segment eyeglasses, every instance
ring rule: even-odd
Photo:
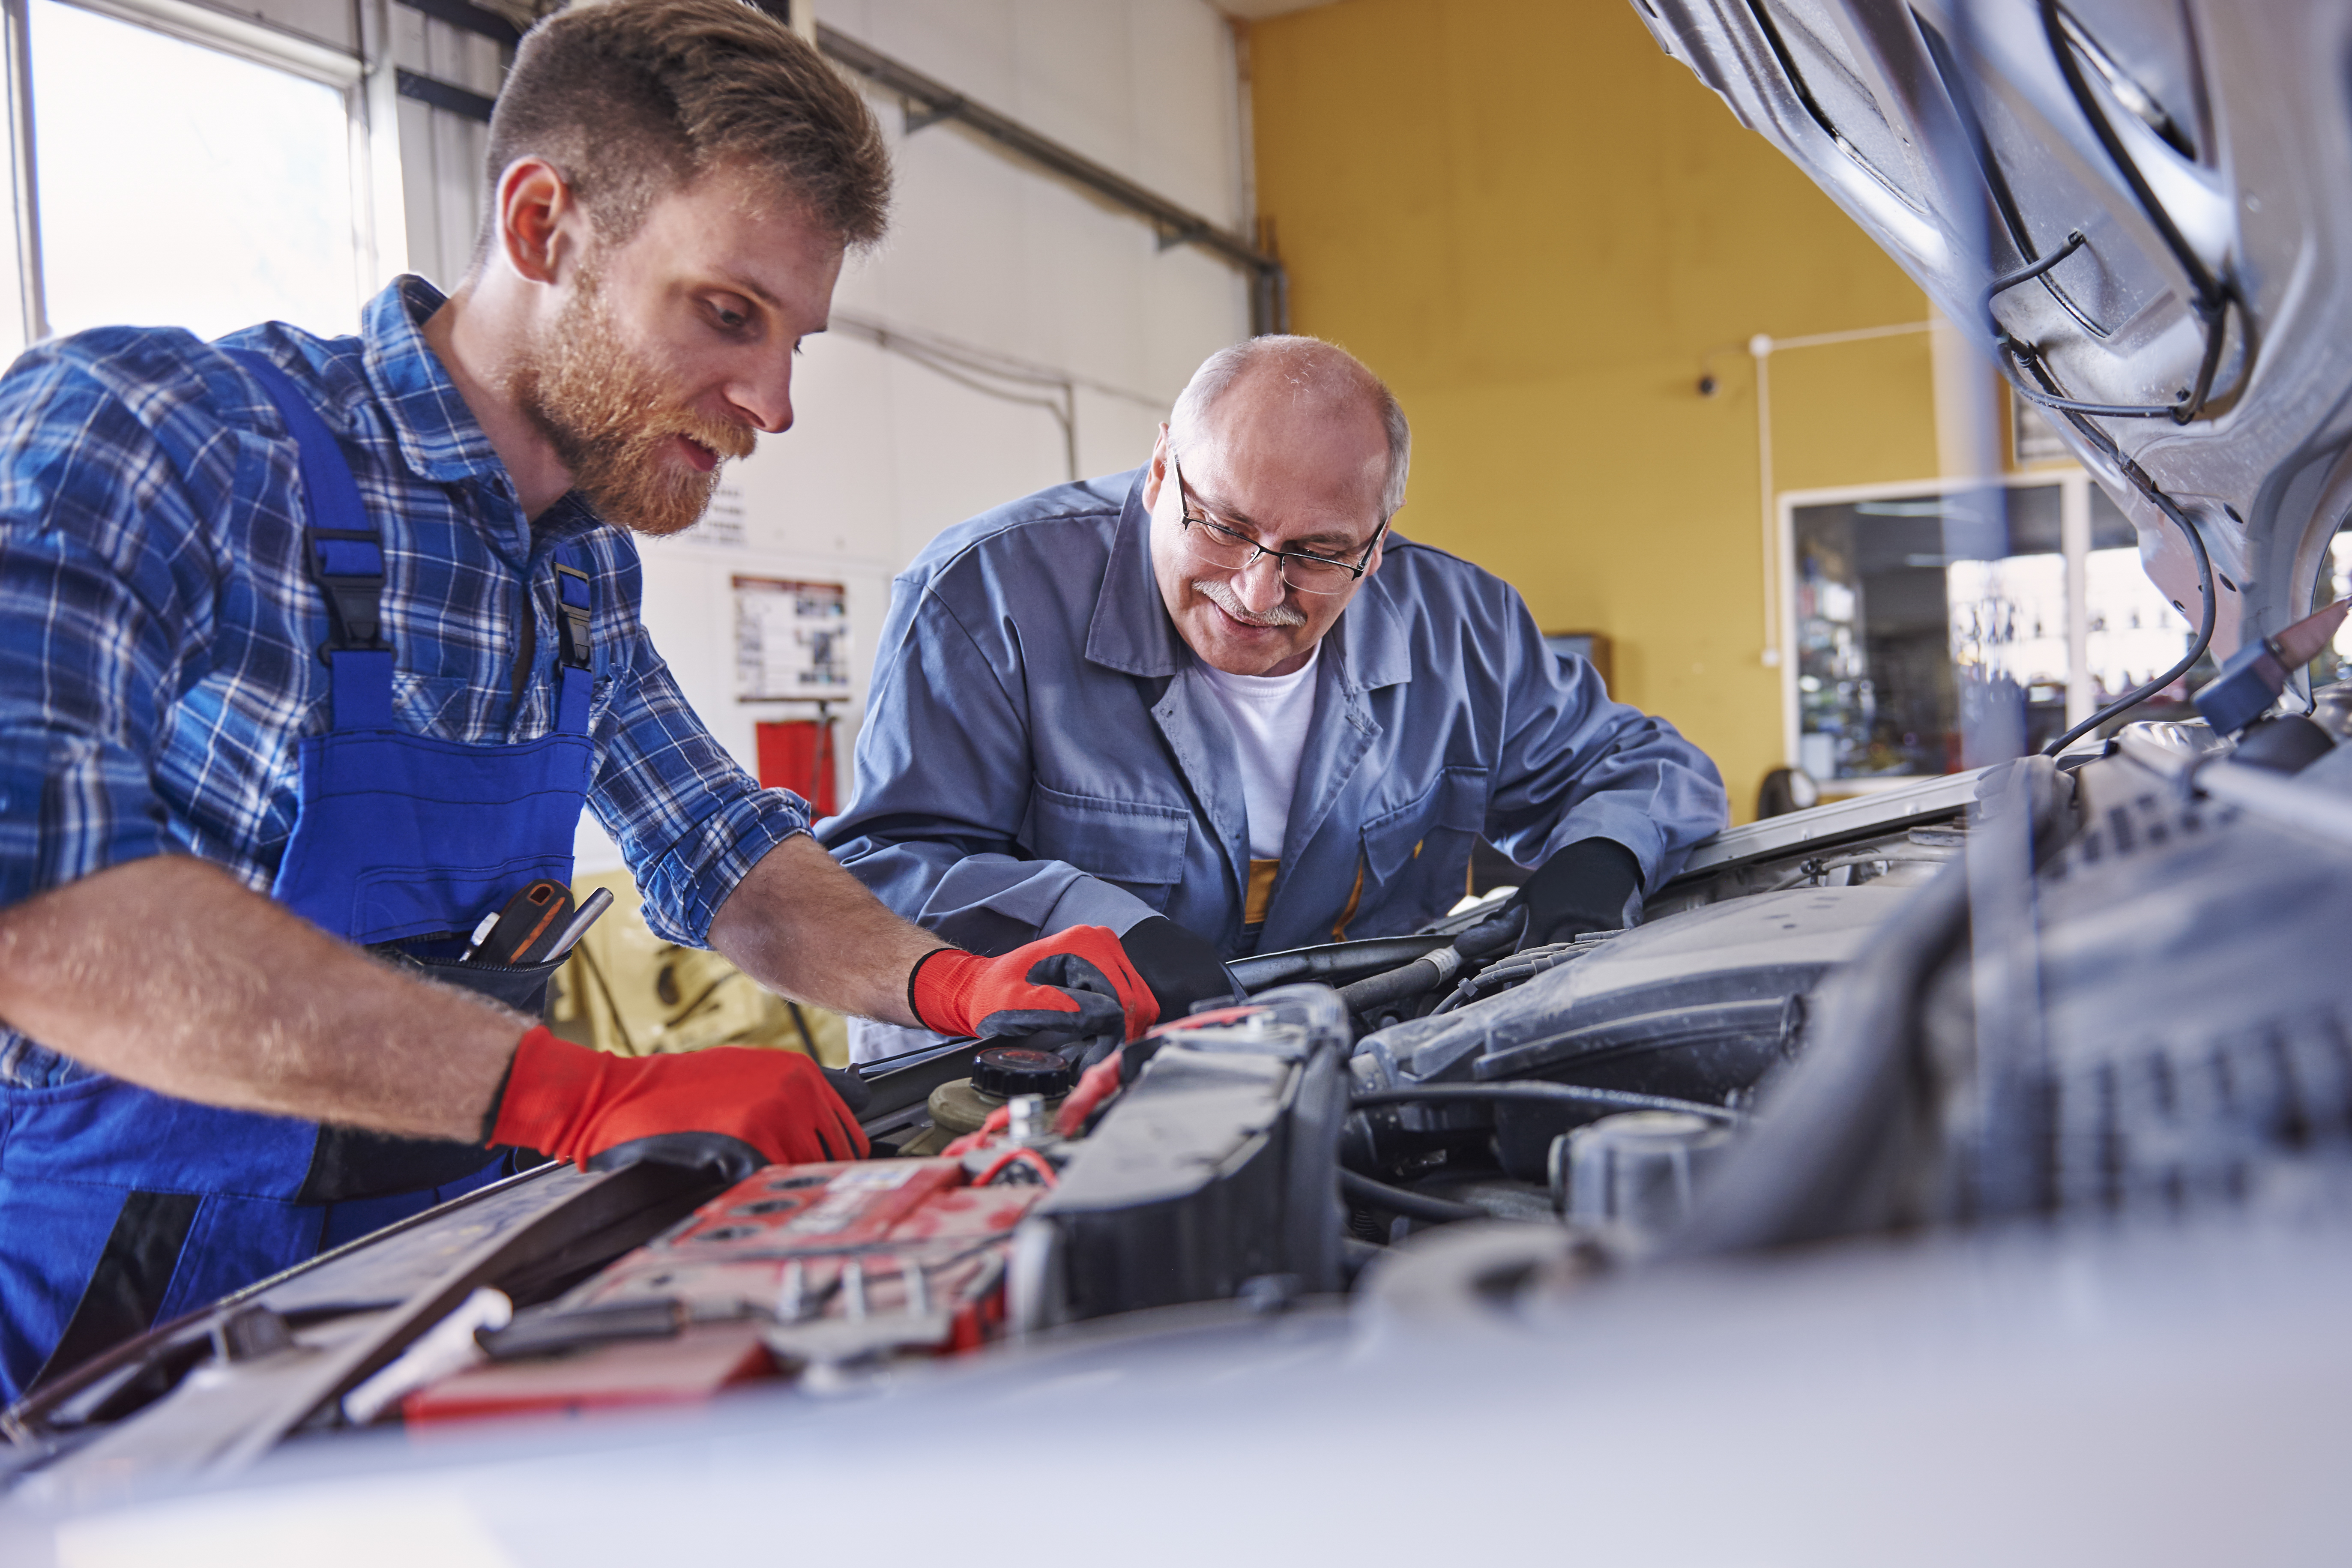
[[[1186,489],[1173,448],[1169,451],[1169,468],[1176,487],[1184,543],[1189,553],[1204,564],[1233,574],[1248,569],[1262,556],[1273,556],[1283,582],[1294,591],[1310,594],[1334,594],[1345,591],[1363,575],[1388,527],[1385,520],[1353,563],[1307,552],[1268,549],[1248,535],[1187,509]]]

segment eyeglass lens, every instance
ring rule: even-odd
[[[1227,571],[1240,571],[1252,563],[1262,549],[1256,543],[1219,530],[1218,526],[1196,516],[1187,518],[1184,540],[1190,552],[1202,563]],[[1352,581],[1355,574],[1348,564],[1307,558],[1297,554],[1267,551],[1276,561],[1281,576],[1287,585],[1304,592],[1332,592]]]

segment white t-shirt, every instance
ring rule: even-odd
[[[1286,676],[1256,677],[1230,674],[1203,664],[1201,669],[1232,724],[1238,744],[1238,760],[1247,808],[1249,853],[1254,861],[1279,860],[1305,743],[1314,711],[1319,643],[1301,669]]]

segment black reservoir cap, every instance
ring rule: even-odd
[[[1076,1070],[1055,1053],[1029,1047],[1004,1046],[982,1049],[975,1056],[971,1079],[972,1087],[981,1092],[1007,1099],[1029,1093],[1053,1099],[1067,1094],[1076,1085]]]

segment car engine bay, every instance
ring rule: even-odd
[[[2061,760],[2010,763],[1868,804],[1843,803],[1725,834],[1633,930],[1513,953],[1469,910],[1424,933],[1243,961],[1252,1000],[1175,1022],[1078,1073],[1050,1050],[971,1041],[866,1075],[877,1156],[930,1135],[932,1104],[984,1106],[983,1127],[939,1151],[838,1166],[773,1166],[739,1183],[648,1163],[605,1173],[545,1166],[321,1258],[111,1352],[7,1413],[11,1479],[40,1490],[143,1473],[204,1474],[344,1428],[676,1405],[781,1379],[832,1390],[887,1387],[907,1368],[1084,1331],[1149,1340],[1172,1310],[1214,1304],[1256,1317],[1364,1304],[1438,1271],[1457,1304],[1566,1291],[1685,1258],[1843,1237],[1969,1230],[2013,1219],[2089,1226],[2323,1203],[2352,1170],[2352,1068],[2336,978],[2326,964],[2274,962],[2292,932],[2327,928],[2352,885],[2352,752],[2336,743],[2293,773],[2254,764],[2200,728],[2141,724]],[[1988,952],[1970,941],[1969,858],[2004,818],[2029,828],[2042,1049],[2030,1080],[1997,1086],[1977,1058]],[[1988,1105],[2021,1104],[2029,1137],[1988,1137]]]

